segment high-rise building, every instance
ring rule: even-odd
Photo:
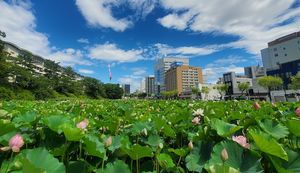
[[[263,65],[265,67],[267,75],[275,76],[280,77],[283,79],[285,87],[287,87],[290,82],[290,77],[300,71],[300,32],[296,32],[294,33],[293,33],[277,39],[273,41],[268,43],[268,48],[261,50]]]
[[[202,69],[198,67],[193,67],[186,65],[177,65],[172,64],[172,67],[166,72],[165,77],[166,91],[170,91],[177,90],[178,94],[180,95],[188,93],[191,93],[192,88],[198,88],[199,84],[203,84],[203,82]]]
[[[182,63],[182,65],[189,65],[189,59],[185,58],[184,58],[166,57],[165,58],[161,58],[156,60],[154,69],[155,73],[155,93],[159,95],[161,93],[159,92],[165,91],[165,74],[170,68],[172,63],[176,62],[178,63]]]
[[[124,84],[123,83],[122,88],[124,92],[124,95],[126,95],[130,94],[130,84]]]
[[[140,86],[140,92],[142,93],[146,93],[146,81],[144,77],[141,81]]]
[[[151,75],[151,76],[146,77],[145,80],[145,90],[147,94],[148,97],[153,95],[154,93],[155,95],[155,77]]]
[[[244,67],[245,76],[249,78],[255,78],[259,77],[266,76],[266,72],[264,67],[258,66],[252,66],[248,67]]]

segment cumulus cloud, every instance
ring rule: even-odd
[[[94,74],[94,71],[86,69],[80,69],[78,70],[80,73],[87,74]]]
[[[50,47],[50,43],[46,34],[36,31],[36,19],[31,9],[31,5],[30,1],[21,1],[15,0],[8,3],[4,1],[0,1],[0,29],[6,33],[6,37],[4,40],[14,43],[23,49],[29,50],[34,54],[59,62],[63,65],[70,65],[72,66],[76,64],[87,65],[92,65],[89,61],[85,60],[81,51],[72,49],[55,50]]]
[[[239,56],[228,56],[230,57],[221,58],[216,60],[211,63],[207,64],[203,70],[203,72],[206,84],[207,83],[215,83],[217,82],[219,78],[223,76],[223,73],[230,72],[234,72],[238,74],[240,74],[244,73],[244,68],[243,63],[248,62],[249,62],[249,60],[241,57]],[[250,63],[249,66],[254,65],[255,65],[256,61],[253,61],[253,63]]]
[[[72,48],[68,48],[63,50],[54,52],[47,56],[47,58],[53,60],[57,62],[60,62],[61,65],[66,66],[74,66],[75,64],[82,65],[92,65],[92,62],[88,60],[84,60],[82,51],[73,49]]]
[[[113,0],[76,0],[76,4],[79,10],[82,14],[88,23],[90,25],[94,27],[105,28],[109,28],[119,32],[121,32],[129,28],[134,25],[134,21],[145,18],[155,7],[158,1],[159,0],[125,0],[121,1]],[[116,8],[120,6],[133,10],[133,14],[130,13],[122,18],[118,18],[114,16],[112,8]]]
[[[134,62],[143,59],[142,54],[143,51],[141,50],[137,50],[133,49],[129,50],[124,50],[120,48],[118,48],[116,44],[112,44],[106,43],[107,44],[102,44],[96,45],[93,47],[89,48],[88,52],[90,58],[100,60],[111,62]]]
[[[208,1],[190,0],[186,1],[178,0],[161,0],[161,5],[171,13],[157,20],[164,27],[182,30],[187,29],[196,32],[220,33],[239,36],[240,38],[238,41],[231,43],[231,46],[238,48],[244,48],[250,53],[258,55],[261,49],[267,46],[267,43],[272,40],[285,35],[299,30],[300,20],[300,7],[290,8],[298,0],[267,0],[263,1],[259,0],[245,0],[241,1],[231,0],[227,0],[225,4],[223,0],[212,0]]]

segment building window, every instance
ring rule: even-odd
[[[278,54],[277,53],[273,56],[278,57]]]
[[[286,50],[285,46],[284,48],[283,46],[283,50]]]
[[[277,51],[277,48],[272,49],[275,51]]]
[[[284,55],[287,56],[287,54]]]

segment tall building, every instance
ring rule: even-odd
[[[165,58],[161,58],[156,60],[154,69],[155,75],[155,93],[159,95],[160,93],[161,92],[166,90],[165,87],[165,74],[170,68],[172,63],[175,62],[180,63],[183,65],[189,65],[189,59],[185,58],[184,58],[166,57]]]
[[[180,65],[173,63],[170,69],[166,72],[165,77],[166,91],[170,91],[177,90],[179,95],[188,94],[186,93],[191,93],[192,88],[198,88],[200,84],[204,84],[203,83],[202,69],[198,67],[193,67],[186,65]]]
[[[290,77],[294,75],[299,71],[300,71],[300,32],[297,32],[293,33],[277,39],[273,41],[268,43],[268,48],[261,50],[261,52],[263,64],[266,70],[267,75],[275,76],[280,77],[283,79],[285,87],[287,87],[290,82]]]
[[[247,76],[249,78],[256,78],[264,76],[266,76],[266,72],[264,67],[256,66],[251,66],[249,67],[244,67],[245,76]]]
[[[130,94],[130,84],[124,84],[123,83],[122,88],[124,92],[124,95],[126,95]]]
[[[155,77],[153,76],[149,76],[145,78],[145,90],[147,94],[148,97],[153,95],[154,93],[155,95]]]
[[[146,81],[144,77],[141,81],[140,86],[140,92],[142,93],[146,93]]]

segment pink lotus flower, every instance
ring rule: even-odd
[[[88,119],[84,119],[84,120],[78,123],[77,123],[76,127],[81,129],[84,130],[87,128],[89,122]]]
[[[260,109],[261,107],[258,102],[254,102],[256,103],[253,103],[253,108],[256,110]]]
[[[251,144],[247,143],[247,141],[246,137],[239,135],[241,136],[232,136],[232,140],[236,142],[242,146],[243,147],[247,149],[250,149],[250,145]]]
[[[200,124],[200,118],[199,117],[195,117],[192,121],[193,124],[196,125]]]
[[[298,107],[295,111],[296,114],[299,118],[300,116],[300,107]]]
[[[24,145],[24,141],[21,135],[19,134],[17,134],[13,136],[9,141],[9,146],[0,148],[1,151],[7,151],[11,149],[12,149],[13,152],[19,152],[21,147]]]

